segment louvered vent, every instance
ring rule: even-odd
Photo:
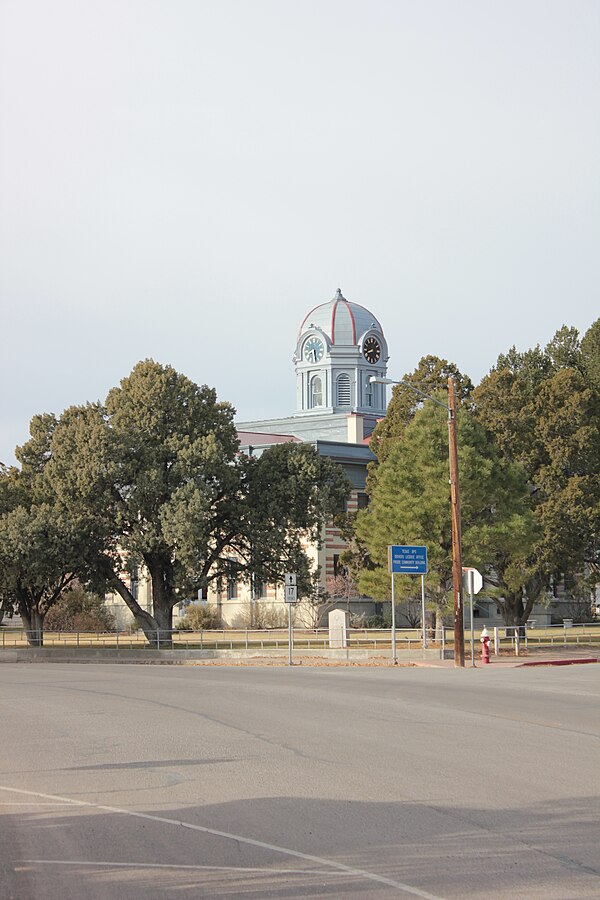
[[[351,388],[350,379],[347,374],[342,374],[337,377],[337,402],[338,406],[351,406]]]

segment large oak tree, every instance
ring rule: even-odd
[[[108,395],[106,403],[69,408],[53,425],[43,453],[34,445],[24,452],[37,461],[61,511],[90,536],[80,562],[94,588],[116,591],[151,641],[169,644],[173,607],[178,601],[231,574],[268,581],[281,580],[285,571],[297,570],[308,585],[310,578],[309,565],[303,543],[318,538],[325,518],[337,508],[349,489],[341,472],[309,446],[293,444],[276,446],[255,459],[241,455],[233,419],[234,409],[227,403],[217,401],[214,389],[197,385],[170,367],[146,359]],[[133,594],[127,573],[143,563],[152,582],[153,613],[142,608]]]

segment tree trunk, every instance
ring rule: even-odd
[[[108,585],[114,589],[123,600],[134,616],[136,623],[142,630],[151,646],[156,646],[157,638],[157,633],[159,626],[154,617],[140,606],[124,583],[121,580],[112,570],[106,573]]]
[[[43,647],[43,621],[44,617],[34,608],[19,604],[19,609],[22,621],[25,627],[28,645],[31,647]]]
[[[32,647],[39,647],[43,645],[43,616],[38,611],[36,607],[36,602],[39,602],[39,598],[34,599],[23,585],[18,584],[16,590],[17,607],[26,631],[28,645]]]
[[[525,625],[529,618],[536,599],[536,595],[530,596],[524,599],[522,589],[505,595],[504,601],[500,603],[503,620],[506,627],[515,627]]]
[[[152,558],[144,558],[150,575],[152,591],[153,615],[144,610],[135,599],[127,587],[110,567],[105,573],[108,585],[116,591],[131,611],[138,625],[142,630],[151,647],[158,649],[172,649],[172,609],[177,599],[166,589],[166,578],[163,563]]]
[[[159,558],[148,556],[145,560],[151,578],[154,616],[156,627],[154,642],[157,649],[172,649],[172,610],[176,600],[169,586],[169,575],[168,566]]]
[[[43,646],[43,629],[44,615],[34,608],[31,615],[31,623],[33,635],[32,646],[41,647]]]
[[[173,644],[172,637],[172,607],[156,606],[155,604],[154,615],[157,625],[157,631],[155,637],[156,645],[157,649],[172,649]]]
[[[10,617],[12,617],[13,608],[13,604],[11,600],[5,599],[0,603],[0,625],[1,625],[6,615],[10,614]]]

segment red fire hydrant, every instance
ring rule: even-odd
[[[481,659],[483,664],[490,664],[490,636],[486,626],[484,626],[480,638],[482,646],[481,655]]]

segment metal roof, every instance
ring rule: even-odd
[[[314,327],[321,329],[330,339],[335,346],[346,346],[356,345],[364,333],[371,330],[384,335],[380,324],[374,315],[366,308],[356,303],[346,300],[338,287],[335,297],[327,303],[322,304],[311,310],[302,322],[299,336]]]

